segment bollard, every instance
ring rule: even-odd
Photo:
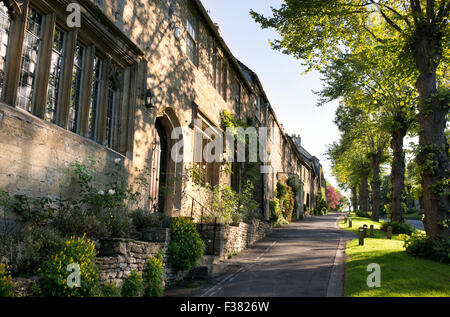
[[[370,227],[370,237],[374,237],[374,227],[372,224]]]
[[[347,223],[347,216],[345,216],[344,219],[344,223]]]
[[[392,239],[392,227],[390,226],[388,226],[387,231],[387,237],[388,239]]]
[[[349,228],[352,228],[352,220],[350,217],[349,222]]]
[[[364,233],[364,237],[367,237],[367,231],[368,227],[365,223],[363,226]]]
[[[361,227],[359,229],[359,246],[363,246],[364,244],[364,238],[365,236],[364,229],[365,228]]]

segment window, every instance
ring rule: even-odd
[[[240,82],[236,79],[235,78],[236,86],[237,86],[236,89],[235,108],[234,106],[235,114],[238,116],[236,117],[240,117],[240,113],[241,99],[241,87]]]
[[[192,9],[188,9],[187,21],[186,30],[187,28],[186,48],[186,52],[190,60],[196,65],[198,61],[198,49],[197,45],[198,39],[198,33],[199,25],[198,20],[194,13]]]
[[[225,63],[223,63],[222,74],[222,79],[221,94],[224,100],[226,101],[227,99],[227,74],[227,67]]]
[[[72,82],[70,103],[69,112],[69,130],[75,133],[78,133],[78,127],[79,117],[81,98],[81,90],[83,77],[83,73],[85,54],[85,47],[77,43],[74,56],[74,65],[72,77]]]
[[[115,140],[115,133],[118,127],[116,127],[116,121],[118,122],[117,118],[116,107],[118,91],[119,84],[118,73],[116,72],[112,72],[108,81],[107,106],[106,129],[106,146],[113,149],[118,150]]]
[[[47,102],[45,114],[44,120],[51,122],[56,123],[56,114],[59,102],[60,88],[60,84],[63,64],[64,56],[64,48],[66,33],[57,27],[55,30],[52,48],[52,52],[50,64],[50,71],[48,88],[47,97]]]
[[[261,119],[260,114],[261,116],[261,98],[260,96],[256,96],[255,101],[255,114],[259,121]]]
[[[198,115],[198,118],[201,123],[201,126],[196,126],[195,128],[197,133],[201,134],[201,145],[195,145],[195,151],[202,151],[202,161],[195,163],[199,172],[202,185],[208,185],[213,186],[217,185],[219,181],[220,171],[220,162],[212,161],[214,162],[208,162],[204,156],[204,150],[208,144],[214,140],[217,135],[220,135],[221,131],[214,127],[204,116]],[[212,130],[208,129],[212,129],[215,133],[206,133]],[[196,142],[200,139],[199,137],[195,137]],[[210,153],[213,155],[219,154],[217,153]]]
[[[9,32],[11,24],[11,20],[7,12],[7,8],[5,6],[3,2],[0,2],[0,98],[2,95],[4,86],[5,76],[6,57],[9,38]]]
[[[23,49],[22,64],[20,72],[19,87],[17,102],[17,106],[32,113],[33,98],[34,94],[36,76],[38,71],[38,60],[40,56],[40,51],[42,36],[43,15],[31,6],[28,6],[28,12]]]
[[[95,57],[93,63],[93,74],[91,92],[91,96],[89,112],[89,116],[88,135],[90,139],[95,140],[97,136],[98,117],[98,113],[100,104],[100,93],[102,77],[103,65],[103,61],[99,57]]]
[[[144,71],[145,63],[138,63],[143,53],[136,47],[127,45],[128,39],[121,34],[103,33],[101,21],[87,10],[83,11],[83,19],[89,22],[76,29],[65,29],[64,21],[66,17],[65,4],[55,1],[50,5],[48,1],[30,0],[23,3],[23,11],[8,11],[3,1],[0,1],[0,97],[12,106],[23,109],[44,120],[53,123],[123,154],[132,150],[133,112],[137,98],[131,98],[137,94],[138,85],[144,85],[137,81],[137,76]],[[19,22],[23,15],[27,17],[25,23],[12,24],[16,16]],[[4,72],[6,63],[9,71]]]

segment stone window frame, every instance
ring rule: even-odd
[[[186,54],[191,62],[198,68],[199,62],[199,41],[200,21],[199,16],[196,11],[192,6],[188,5],[186,13],[186,25],[185,23],[186,31]],[[189,43],[192,43],[192,51],[193,55],[190,54],[189,49]]]
[[[221,162],[206,162],[203,155],[204,148],[208,142],[208,139],[212,139],[204,132],[207,128],[211,128],[223,136],[223,131],[215,125],[212,122],[206,115],[200,112],[197,107],[195,114],[196,123],[201,122],[202,126],[200,127],[196,124],[194,124],[194,130],[199,132],[193,132],[196,133],[201,133],[202,137],[201,152],[202,150],[202,162],[195,162],[195,153],[194,156],[194,166],[197,167],[200,174],[201,182],[201,186],[214,186],[219,184],[220,178],[220,172]],[[194,146],[194,151],[197,149],[198,145],[196,143]],[[198,140],[194,140],[195,143]],[[203,137],[206,136],[206,138]]]
[[[28,8],[30,6],[38,10],[43,16],[42,29],[42,42],[40,46],[40,53],[34,94],[31,115],[51,124],[45,120],[53,40],[56,26],[67,34],[64,45],[65,53],[61,78],[61,92],[58,98],[59,105],[56,112],[55,124],[70,132],[93,141],[122,156],[130,157],[133,150],[134,124],[134,110],[137,102],[142,101],[137,92],[146,88],[138,86],[137,78],[145,63],[141,63],[143,54],[113,25],[95,5],[85,2],[81,5],[81,28],[71,28],[67,26],[66,0],[0,0],[7,7],[11,20],[7,50],[3,93],[0,100],[20,112],[26,114],[31,113],[17,107],[17,103],[24,39]],[[109,147],[106,138],[106,107],[107,97],[106,80],[102,80],[99,106],[97,120],[97,130],[94,138],[89,138],[89,111],[90,107],[93,70],[93,62],[95,57],[101,57],[104,63],[102,78],[109,78],[107,71],[114,62],[121,69],[120,92],[117,99],[117,107],[120,111],[115,117],[116,127],[121,127],[120,133],[115,134],[114,146]],[[74,65],[74,57],[75,47],[78,42],[85,47],[85,57],[84,68],[80,90],[85,93],[80,96],[79,125],[76,132],[72,132],[68,129],[70,98]]]

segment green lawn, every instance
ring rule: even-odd
[[[392,240],[386,239],[386,233],[378,230],[381,224],[366,218],[353,217],[353,228],[348,228],[348,221],[345,225],[342,220],[339,224],[341,228],[357,233],[358,228],[366,224],[370,227],[370,223],[374,225],[375,238],[366,238],[364,246],[358,246],[358,238],[348,242],[346,253],[346,268],[345,295],[351,297],[394,297],[413,296],[422,297],[437,296],[450,297],[450,266],[432,261],[414,258],[406,254],[402,241],[398,235],[394,235]],[[381,269],[381,288],[368,288],[366,280],[371,272],[367,272],[367,266],[372,263],[379,264]]]

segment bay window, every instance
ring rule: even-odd
[[[89,13],[96,8],[89,1],[82,5],[88,7],[83,16],[84,22],[80,28],[69,28],[66,24],[66,2],[62,0],[31,0],[24,2],[22,10],[8,10],[0,0],[0,97],[4,103],[25,111],[49,123],[54,124],[120,153],[125,154],[132,150],[134,111],[138,84],[137,79],[139,67],[144,67],[144,63],[139,63],[143,53],[119,32],[104,33],[105,27],[99,19]]]

